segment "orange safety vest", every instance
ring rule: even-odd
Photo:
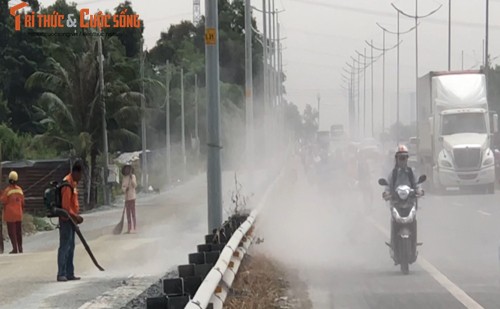
[[[73,180],[71,174],[68,174],[63,180],[68,182],[71,186],[71,188],[67,186],[63,187],[61,191],[62,197],[62,208],[66,210],[70,215],[75,216],[79,214],[79,206],[77,186],[77,182]],[[67,220],[66,218],[60,216],[60,219]]]
[[[9,185],[3,192],[1,196],[1,201],[4,205],[3,216],[4,221],[9,222],[17,222],[22,221],[25,201],[24,200],[24,195],[23,191],[20,186],[14,185]]]

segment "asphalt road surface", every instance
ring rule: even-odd
[[[273,207],[267,210],[261,221],[261,230],[266,239],[262,248],[285,262],[305,280],[309,287],[309,294],[315,308],[399,308],[500,308],[499,238],[500,234],[500,195],[467,195],[427,196],[421,199],[418,217],[418,236],[423,245],[419,250],[419,256],[416,263],[411,265],[409,275],[403,275],[390,257],[388,247],[383,243],[389,240],[390,216],[387,206],[381,199],[382,187],[374,187],[375,197],[371,205],[363,204],[360,193],[347,191],[337,193],[321,191],[308,183],[298,164],[296,180],[276,196]],[[275,225],[277,220],[286,224]]]

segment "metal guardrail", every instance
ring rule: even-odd
[[[204,309],[208,308],[217,309],[221,309],[238,271],[245,254],[252,243],[254,238],[253,231],[254,233],[256,219],[263,206],[266,204],[268,197],[276,185],[283,175],[283,168],[280,173],[266,191],[263,196],[257,208],[252,211],[245,222],[241,224],[237,231],[236,230],[222,251],[219,258],[214,266],[207,275],[194,296],[185,307],[185,309]]]

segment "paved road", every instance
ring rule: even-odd
[[[0,255],[0,308],[118,308],[132,298],[139,294],[167,271],[176,269],[177,265],[187,263],[187,254],[196,251],[196,245],[203,243],[206,232],[206,176],[202,175],[168,192],[143,199],[137,204],[138,222],[138,234],[111,235],[111,231],[121,216],[121,208],[84,215],[85,221],[81,228],[97,258],[106,271],[102,273],[96,269],[78,240],[75,256],[76,275],[82,276],[82,280],[74,282],[56,282],[57,264],[58,231],[44,232],[25,239],[25,253],[21,255]],[[229,211],[231,191],[234,187],[234,173],[226,172],[223,175],[223,186],[224,206]],[[258,195],[268,178],[268,173],[260,172],[255,174],[256,184],[260,184],[255,191]],[[248,179],[241,177],[240,181],[243,185],[243,194],[248,194]],[[6,243],[6,250],[11,245]]]
[[[332,196],[309,186],[298,168],[298,180],[283,190],[284,194],[277,198],[272,208],[267,210],[265,218],[261,220],[261,230],[266,239],[261,248],[280,258],[299,273],[309,286],[309,293],[316,308],[500,308],[499,236],[500,232],[500,195],[470,195],[428,196],[421,200],[421,209],[418,215],[419,229],[419,241],[423,242],[417,264],[411,265],[409,276],[402,275],[390,258],[389,251],[384,242],[388,240],[389,213],[385,203],[377,199],[372,205],[367,207],[361,204],[359,194],[346,192]],[[377,187],[377,197],[382,188]],[[276,228],[276,220],[282,223]]]

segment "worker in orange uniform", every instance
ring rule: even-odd
[[[22,242],[22,222],[24,207],[24,196],[22,188],[17,185],[18,179],[18,173],[12,170],[9,174],[9,185],[4,190],[1,197],[1,201],[4,206],[3,214],[4,220],[7,224],[7,228],[9,237],[13,248],[10,254],[23,253]]]
[[[75,245],[75,234],[76,228],[68,218],[60,217],[59,220],[59,228],[60,242],[58,252],[58,268],[57,281],[64,282],[70,280],[80,280],[80,277],[76,277],[74,273],[74,264],[73,264]],[[83,223],[83,219],[79,214],[79,206],[77,186],[82,176],[82,163],[78,161],[73,164],[71,173],[62,180],[70,185],[68,186],[63,186],[61,190],[62,200],[62,207],[77,224]]]

